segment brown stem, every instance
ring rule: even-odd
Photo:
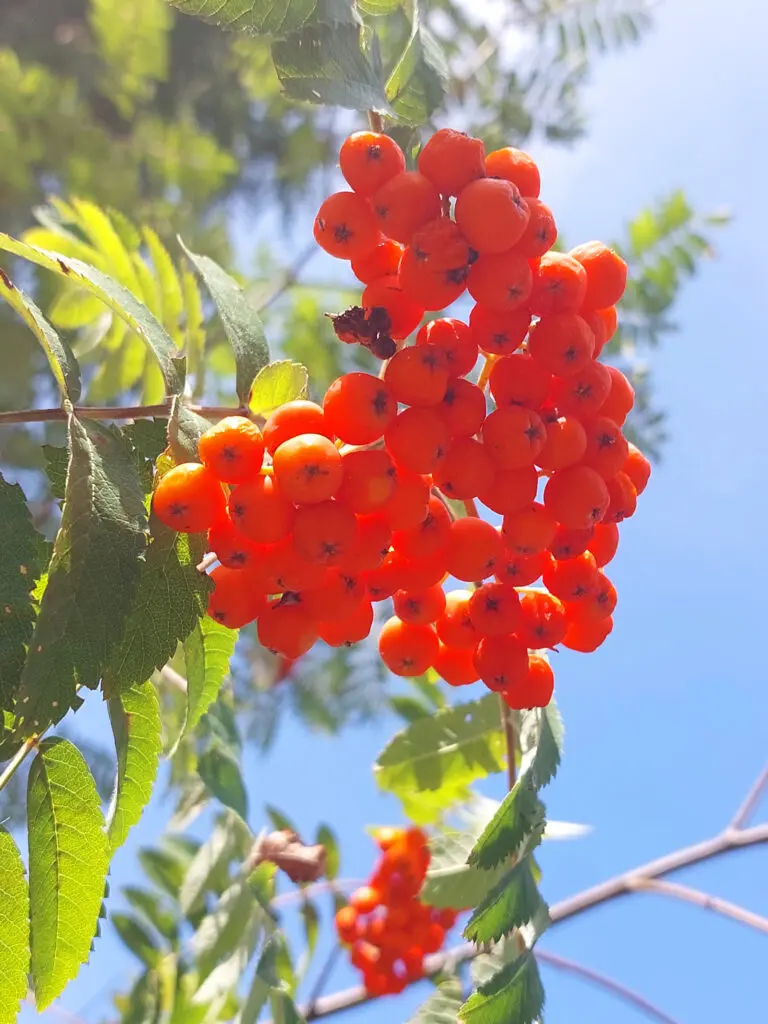
[[[111,420],[122,420],[170,416],[171,402],[153,405],[89,407],[74,407],[74,414],[82,418],[87,418]],[[67,412],[61,408],[44,408],[0,412],[0,425],[58,421],[67,421]],[[191,410],[208,419],[221,419],[231,415],[249,415],[248,410],[239,407],[213,406],[190,406]]]
[[[732,919],[744,925],[755,929],[768,935],[768,918],[753,912],[741,906],[684,885],[658,880],[647,880],[637,884],[637,891],[654,892],[696,905],[702,908]]]
[[[508,707],[501,694],[499,694],[499,701],[501,720],[505,738],[505,745],[507,756],[507,782],[509,792],[514,788],[516,781],[516,766],[517,732]]]
[[[372,110],[368,110],[368,120],[371,131],[382,133],[384,129],[384,124],[382,116],[379,112]]]
[[[589,982],[606,990],[626,1002],[631,1004],[646,1015],[665,1024],[680,1024],[677,1020],[671,1017],[638,993],[609,977],[577,962],[546,951],[537,951],[537,959],[559,970],[573,974]]]

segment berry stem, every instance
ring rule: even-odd
[[[375,132],[382,133],[384,129],[383,117],[379,112],[372,110],[368,110],[368,122],[371,130]]]
[[[484,391],[488,384],[492,369],[498,357],[494,355],[489,355],[485,357],[484,364],[477,382],[477,386]]]
[[[504,733],[507,758],[507,782],[509,792],[513,789],[516,783],[516,760],[518,741],[517,729],[510,710],[500,693],[499,700],[501,722]]]
[[[7,765],[0,776],[0,792],[7,786],[30,752],[36,748],[40,741],[43,734],[31,736],[20,746],[16,753]]]

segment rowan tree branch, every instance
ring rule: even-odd
[[[768,788],[768,763],[767,763],[751,788],[730,823],[730,829],[741,829],[748,821]]]
[[[632,1005],[647,1016],[665,1024],[679,1024],[681,1023],[667,1014],[640,994],[624,985],[605,975],[579,963],[544,950],[536,950],[536,958],[541,962],[547,964],[561,971],[573,974],[588,982],[609,992],[618,998]]]
[[[290,266],[280,274],[271,284],[266,294],[262,297],[257,306],[257,312],[261,313],[275,302],[292,286],[297,283],[300,272],[319,250],[317,243],[313,241],[300,252]]]
[[[74,413],[81,418],[87,418],[111,420],[121,420],[169,416],[171,411],[171,401],[153,405],[91,407],[87,406],[74,406]],[[0,412],[0,425],[61,421],[66,421],[67,413],[62,407],[37,409],[15,410]],[[210,420],[220,419],[232,415],[249,415],[249,410],[237,407],[215,406],[193,406],[189,409]]]
[[[750,927],[768,935],[768,918],[753,912],[741,906],[699,890],[683,885],[654,879],[641,882],[636,887],[636,891],[653,892],[692,904],[730,918],[746,926]]]

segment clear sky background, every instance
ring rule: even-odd
[[[668,0],[657,7],[655,31],[639,47],[598,63],[586,95],[590,134],[572,150],[530,146],[543,171],[543,192],[569,241],[617,236],[626,218],[678,185],[699,210],[729,205],[736,220],[717,237],[718,255],[684,291],[675,314],[681,329],[652,358],[657,402],[668,411],[669,442],[636,517],[623,527],[621,551],[609,570],[621,595],[613,634],[601,650],[587,657],[566,652],[557,658],[557,697],[567,727],[565,760],[546,796],[551,817],[590,824],[592,834],[577,841],[547,844],[541,855],[544,894],[550,903],[659,854],[710,836],[726,823],[768,756],[768,692],[763,664],[768,493],[765,412],[768,401],[768,279],[766,177],[768,113],[767,10],[764,0]],[[683,1024],[768,1019],[764,968],[768,955],[768,938],[688,905],[640,894],[596,910],[543,936],[540,947],[573,958],[642,992]],[[332,740],[310,734],[286,719],[268,759],[247,758],[253,829],[262,827],[261,800],[281,806],[309,836],[321,819],[331,822],[340,837],[345,877],[367,875],[375,849],[363,830],[369,822],[399,821],[399,805],[377,792],[369,764],[400,724],[390,717]],[[90,963],[58,1005],[87,1024],[111,1018],[111,992],[125,990],[137,966],[107,924]],[[681,876],[682,880],[768,915],[768,847],[729,855]],[[571,977],[544,967],[547,1024],[626,1024],[642,1019],[636,1011]],[[112,865],[111,892],[137,880],[134,852],[160,834],[168,808],[156,800]],[[427,995],[427,985],[344,1016],[345,1024],[400,1024]],[[354,972],[340,965],[330,989],[355,983]],[[61,1012],[48,1011],[45,1021],[65,1020]],[[27,1008],[20,1019],[40,1020]]]

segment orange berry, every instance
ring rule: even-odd
[[[585,425],[587,443],[582,462],[594,469],[605,479],[609,479],[622,468],[629,453],[629,445],[620,428],[615,422],[601,415],[588,420]]]
[[[353,192],[338,192],[328,197],[321,206],[314,221],[314,236],[319,245],[332,256],[343,259],[350,259],[361,255],[374,248],[378,240],[378,226],[371,206],[365,199]]]
[[[425,931],[422,947],[426,954],[433,954],[438,952],[441,948],[445,939],[445,930],[439,923],[435,922],[429,925]]]
[[[201,462],[220,480],[229,483],[243,482],[260,471],[263,461],[265,445],[260,428],[248,419],[240,416],[231,416],[223,419],[204,432],[199,441],[198,449]]]
[[[446,576],[444,551],[440,549],[427,555],[420,555],[415,558],[408,558],[395,548],[393,552],[393,563],[397,565],[400,581],[400,589],[411,592],[423,590],[434,585],[442,582]]]
[[[297,504],[315,504],[326,501],[335,495],[341,485],[343,474],[341,454],[332,441],[323,435],[303,434],[285,441],[273,454],[273,466],[275,479],[285,497]]]
[[[534,463],[546,440],[547,434],[544,424],[538,414],[532,410],[519,406],[509,406],[498,408],[486,417],[482,429],[483,444],[497,468],[503,470],[518,469]]]
[[[611,615],[601,619],[578,618],[570,621],[566,634],[562,642],[566,648],[583,653],[591,653],[601,645],[613,629],[613,621]]]
[[[445,593],[439,584],[435,584],[420,591],[411,591],[401,590],[394,593],[393,602],[395,615],[404,622],[416,625],[426,625],[435,622],[445,609],[446,603]]]
[[[220,482],[207,466],[197,463],[183,463],[172,468],[159,479],[152,498],[152,511],[163,524],[178,532],[189,533],[203,532],[224,519],[226,512],[226,498]]]
[[[347,444],[362,445],[373,443],[382,437],[385,429],[397,413],[397,404],[383,381],[370,374],[359,372],[344,374],[328,387],[323,402],[323,408],[326,422],[335,435]]]
[[[451,437],[471,437],[480,431],[486,415],[486,399],[483,391],[476,385],[462,377],[450,378],[441,403],[436,407],[445,423]]]
[[[418,158],[418,170],[430,180],[439,193],[448,196],[456,196],[472,181],[485,175],[485,148],[483,142],[464,133],[449,129],[440,129],[431,136],[422,149]]]
[[[469,265],[469,246],[456,225],[449,217],[441,216],[416,231],[403,254],[399,269],[399,279],[405,294],[414,302],[426,309],[435,310],[445,308],[459,298],[464,291]]]
[[[557,525],[550,511],[541,503],[534,502],[514,514],[505,516],[502,527],[502,535],[505,546],[512,554],[533,555],[548,549],[554,538]]]
[[[340,940],[345,943],[352,943],[358,936],[358,912],[353,906],[346,906],[339,909],[335,916],[335,924]]]
[[[365,580],[370,600],[376,602],[391,598],[395,592],[403,587],[404,581],[404,567],[401,559],[397,559],[394,552],[389,552],[378,567],[365,573]]]
[[[567,629],[566,612],[560,600],[549,593],[523,593],[520,604],[520,624],[517,629],[517,633],[528,648],[535,649],[551,648],[561,642]]]
[[[585,429],[580,420],[572,415],[566,415],[546,424],[546,441],[536,457],[536,464],[546,471],[555,471],[580,461],[587,448],[587,437]]]
[[[539,258],[552,248],[557,238],[557,229],[552,210],[537,198],[523,195],[523,201],[529,209],[529,218],[525,230],[514,246],[515,252],[529,260]]]
[[[293,505],[287,500],[273,476],[264,474],[258,476],[248,483],[238,485],[232,490],[229,500],[229,514],[237,530],[254,543],[266,544],[275,543],[287,535],[293,524],[295,512]]]
[[[304,400],[294,400],[279,407],[271,413],[264,424],[263,435],[267,451],[271,454],[285,441],[302,434],[319,434],[333,439],[333,433],[326,421],[323,409],[316,403]]]
[[[604,309],[615,305],[621,298],[625,290],[628,270],[627,265],[615,250],[598,241],[592,241],[578,246],[570,251],[569,255],[580,263],[584,267],[587,276],[586,291],[583,301],[585,307],[595,309]]]
[[[582,529],[574,529],[558,526],[555,537],[549,548],[554,559],[561,560],[574,558],[586,551],[594,535],[595,527],[590,527]]]
[[[602,567],[609,563],[615,555],[618,547],[619,537],[618,526],[614,523],[601,523],[595,526],[593,535],[588,544],[588,549],[593,555],[598,568]]]
[[[208,533],[208,550],[215,554],[221,564],[232,569],[253,568],[258,562],[261,552],[261,548],[247,539],[234,525],[230,519],[226,517],[212,527]]]
[[[374,248],[358,257],[351,260],[351,268],[354,275],[364,284],[368,284],[380,278],[398,274],[399,267],[403,252],[403,246],[390,239],[384,239]]]
[[[444,397],[448,382],[448,372],[447,359],[443,350],[435,345],[424,344],[406,347],[397,352],[389,361],[384,372],[384,381],[395,400],[404,404],[421,407],[437,405]]]
[[[316,504],[306,505],[298,509],[295,517],[293,537],[296,549],[300,556],[308,561],[328,565],[338,565],[343,563],[345,559],[354,549],[357,525],[354,513],[343,504],[330,500]]]
[[[598,473],[591,467],[579,464],[567,467],[555,473],[548,481],[544,491],[543,501],[545,506],[559,523],[566,527],[574,529],[585,529],[601,521],[608,507],[609,493],[606,483]]]
[[[520,626],[522,619],[519,596],[514,587],[508,584],[494,581],[485,583],[475,590],[469,602],[469,615],[475,629],[483,636],[507,634],[513,632]]]
[[[554,688],[554,673],[546,658],[530,652],[527,676],[517,684],[511,685],[502,692],[502,696],[506,704],[513,710],[521,710],[537,707],[546,707],[552,699]]]
[[[473,438],[467,436],[452,438],[446,450],[445,455],[434,471],[434,482],[446,496],[457,499],[467,499],[474,498],[491,486],[494,476],[494,464],[486,446]]]
[[[354,908],[359,914],[368,914],[374,911],[378,906],[382,905],[383,899],[382,893],[378,890],[368,885],[364,885],[355,890],[350,897],[350,906]]]
[[[500,582],[509,583],[517,587],[527,586],[537,581],[551,561],[551,556],[548,550],[543,550],[531,555],[526,555],[506,552],[496,567],[495,578]]]
[[[496,312],[476,303],[470,314],[469,324],[472,335],[479,349],[488,354],[505,355],[514,352],[522,344],[529,329],[531,317],[527,310],[520,309],[509,312]]]
[[[455,378],[463,377],[474,368],[478,354],[478,346],[468,325],[454,318],[442,318],[431,321],[420,328],[416,336],[416,345],[432,344],[443,350],[446,357],[449,374]]]
[[[387,427],[385,433],[385,446],[396,463],[412,473],[423,474],[431,472],[443,456],[449,441],[447,428],[439,413],[431,408],[413,408],[403,410]]]
[[[490,177],[500,178],[513,182],[524,196],[538,197],[540,192],[540,176],[538,168],[532,157],[523,151],[509,146],[489,153],[486,159],[486,174]]]
[[[529,261],[514,252],[506,252],[499,255],[481,255],[471,266],[467,281],[467,289],[475,302],[495,312],[510,312],[527,304],[532,291],[534,278]]]
[[[343,479],[337,493],[337,499],[358,514],[368,514],[380,510],[393,494],[396,486],[396,471],[391,459],[385,450],[377,449],[354,449],[342,454]]]
[[[362,131],[351,134],[342,144],[339,155],[340,168],[345,179],[354,191],[365,196],[370,196],[395,175],[405,170],[406,163],[404,154],[398,144],[390,136],[370,131]]]
[[[301,590],[300,597],[302,605],[314,621],[331,621],[344,619],[354,612],[366,596],[366,589],[361,575],[331,569],[326,571],[326,577],[315,586]]]
[[[522,236],[529,221],[529,210],[518,189],[513,183],[502,179],[484,178],[472,182],[458,194],[455,209],[456,224],[471,247],[480,254],[498,255],[507,252]]]
[[[562,253],[550,251],[542,256],[532,281],[529,303],[531,311],[539,316],[554,313],[576,313],[582,304],[586,290],[586,273],[582,265],[575,259]]]
[[[602,619],[612,615],[617,605],[617,590],[605,574],[598,570],[596,571],[597,581],[591,593],[577,603],[577,617],[587,619]]]
[[[215,586],[208,599],[207,614],[221,624],[231,629],[238,629],[257,618],[263,611],[268,603],[266,597],[258,585],[258,579],[247,570],[233,569],[220,565],[213,569],[209,576]]]
[[[357,515],[357,532],[354,544],[344,561],[345,568],[353,572],[367,572],[381,565],[390,548],[391,542],[391,530],[381,511],[376,515]]]
[[[258,639],[262,647],[295,660],[304,655],[312,648],[318,637],[316,625],[301,604],[281,599],[269,605],[259,616],[257,628]]]
[[[496,565],[502,554],[502,541],[499,532],[489,523],[473,517],[467,517],[452,522],[446,552],[446,569],[455,578],[466,582],[483,580],[494,573]]]
[[[429,179],[417,171],[404,171],[389,179],[373,196],[373,209],[380,229],[387,237],[406,244],[410,242],[412,236],[420,227],[441,215],[441,205],[439,193]]]
[[[327,571],[324,566],[309,562],[301,557],[296,550],[291,536],[287,536],[280,541],[263,549],[259,568],[267,577],[266,586],[267,592],[276,594],[288,591],[298,591],[322,584]]]
[[[481,636],[472,623],[469,612],[469,604],[473,592],[466,590],[455,590],[447,593],[445,609],[436,622],[436,629],[439,639],[443,645],[455,649],[473,651]]]
[[[535,500],[538,487],[538,474],[533,466],[529,465],[518,469],[497,471],[488,487],[480,491],[478,495],[483,504],[498,514],[507,515],[515,513]]]
[[[443,502],[436,495],[429,498],[426,517],[415,527],[401,531],[395,531],[393,535],[393,547],[404,557],[411,560],[428,557],[444,549],[449,538],[451,526],[451,516]]]
[[[527,677],[528,665],[528,649],[515,634],[496,636],[487,636],[482,638],[475,649],[474,664],[480,678],[489,689],[498,692],[503,691],[508,687],[518,684]]]
[[[623,522],[621,521],[632,516],[636,510],[637,498],[637,491],[630,477],[625,472],[619,472],[606,483],[609,500],[602,522],[606,524]]]
[[[552,375],[526,354],[515,353],[511,355],[505,355],[494,363],[489,380],[489,388],[498,406],[520,405],[533,409],[540,408],[548,395],[552,382]]]
[[[651,465],[649,461],[636,446],[630,443],[628,446],[628,452],[621,469],[630,479],[634,485],[638,496],[643,493],[647,485],[651,472]]]
[[[430,668],[438,653],[438,641],[434,628],[430,625],[413,625],[403,622],[398,618],[393,616],[383,626],[379,637],[378,648],[383,662],[394,674],[402,676],[420,676]]]
[[[613,366],[606,367],[610,377],[610,388],[606,398],[599,408],[600,414],[609,418],[619,425],[623,425],[634,404],[634,389],[625,375],[617,368]]]
[[[567,377],[557,377],[552,380],[550,397],[557,407],[560,413],[565,415],[572,414],[582,417],[595,414],[604,403],[611,388],[611,377],[608,367],[592,360],[577,372]]]
[[[593,555],[588,551],[574,558],[554,562],[543,574],[543,583],[551,593],[564,602],[579,602],[587,598],[597,590],[598,574]]]
[[[433,666],[438,675],[447,683],[452,686],[460,686],[469,685],[479,680],[479,676],[474,664],[474,648],[464,648],[450,647],[441,643]]]
[[[430,495],[430,482],[422,476],[408,471],[399,465],[396,472],[396,485],[393,495],[381,510],[381,514],[388,527],[393,530],[405,530],[416,526],[423,522],[427,514]]]
[[[579,372],[591,361],[594,349],[594,335],[586,322],[578,314],[545,314],[531,329],[528,342],[528,350],[532,358],[552,374],[567,377]]]
[[[389,333],[392,339],[401,340],[405,338],[419,325],[424,313],[424,305],[418,305],[404,293],[398,276],[393,275],[374,280],[367,285],[362,294],[362,304],[367,312],[379,307],[385,309],[390,319]]]

